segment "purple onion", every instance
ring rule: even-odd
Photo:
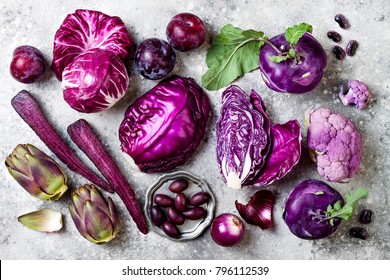
[[[215,243],[221,246],[226,247],[230,247],[236,245],[241,242],[244,237],[245,232],[245,228],[243,223],[241,219],[237,216],[233,214],[229,213],[223,213],[216,217],[213,222],[210,230],[211,236]]]

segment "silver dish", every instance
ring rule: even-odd
[[[186,171],[178,171],[171,173],[165,174],[159,178],[157,182],[150,187],[147,192],[146,197],[145,211],[147,219],[152,229],[153,230],[160,235],[165,237],[173,241],[183,241],[195,239],[210,225],[214,217],[215,205],[215,197],[205,181],[198,177]],[[202,206],[207,210],[207,215],[202,219],[196,221],[186,220],[184,224],[178,226],[178,227],[182,234],[177,238],[173,238],[165,234],[161,228],[154,225],[151,221],[150,212],[151,208],[154,204],[153,199],[154,195],[159,194],[167,194],[174,197],[174,194],[168,188],[171,182],[180,178],[186,178],[189,182],[189,187],[183,192],[189,197],[193,194],[201,191],[208,192],[210,196],[209,201]]]

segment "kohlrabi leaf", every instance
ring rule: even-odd
[[[301,37],[307,32],[312,32],[312,26],[306,23],[300,23],[302,24],[295,25],[292,27],[286,29],[285,36],[286,40],[293,46],[295,46],[298,42]]]
[[[268,59],[273,62],[279,63],[286,60],[290,58],[290,56],[289,55],[285,55],[283,56],[269,56]]]
[[[221,30],[220,33],[214,39],[210,48],[208,49],[206,57],[206,63],[209,69],[202,77],[202,83],[205,88],[209,90],[217,90],[226,86],[233,82],[236,79],[251,71],[256,70],[259,66],[259,56],[260,50],[264,43],[263,40],[267,39],[264,35],[264,33],[253,30],[245,30],[245,31],[230,24],[226,24]]]
[[[358,188],[354,193],[350,194],[346,194],[346,202],[344,206],[341,206],[341,202],[340,200],[336,202],[333,206],[329,205],[327,208],[326,215],[327,215],[327,219],[330,219],[331,224],[333,223],[333,219],[335,218],[339,218],[344,220],[348,220],[352,215],[354,210],[354,208],[357,202],[358,201],[362,199],[367,198],[368,194],[368,190],[364,188]]]

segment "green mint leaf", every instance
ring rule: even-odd
[[[293,48],[289,49],[288,54],[289,52],[289,54],[292,58],[295,57],[296,53],[294,49]]]
[[[367,198],[368,194],[368,190],[364,188],[358,188],[354,193],[350,194],[346,194],[346,201],[345,205],[341,207],[341,202],[340,200],[336,202],[332,207],[332,205],[328,205],[326,212],[327,220],[329,218],[331,222],[336,217],[344,220],[348,220],[352,215],[357,202],[361,199]]]
[[[220,34],[215,37],[210,48],[208,49],[206,57],[206,63],[209,69],[207,71],[202,77],[202,83],[205,88],[209,90],[217,90],[230,84],[239,77],[258,68],[259,66],[259,56],[260,50],[264,43],[258,39],[266,40],[264,33],[252,30],[245,30],[245,31],[230,24],[228,24],[221,28]]]
[[[283,56],[269,56],[268,59],[273,62],[279,63],[288,59],[289,58],[291,58],[287,55]]]
[[[306,23],[300,23],[302,24],[295,25],[292,27],[286,29],[285,36],[286,40],[293,46],[295,46],[298,42],[301,37],[307,32],[312,32],[312,26]]]

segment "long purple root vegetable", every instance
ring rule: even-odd
[[[146,235],[148,232],[148,228],[137,200],[136,199],[135,194],[130,185],[116,163],[114,161],[105,148],[99,138],[90,125],[86,120],[81,119],[68,126],[68,133],[73,142],[82,150],[95,165],[106,179],[114,188],[115,191],[123,201],[131,216],[140,231]]]
[[[93,183],[105,190],[112,193],[114,191],[110,185],[82,163],[82,162],[59,135],[47,119],[36,100],[28,91],[22,90],[10,101],[13,107],[20,116],[32,129],[56,156],[73,171],[81,175]]]

